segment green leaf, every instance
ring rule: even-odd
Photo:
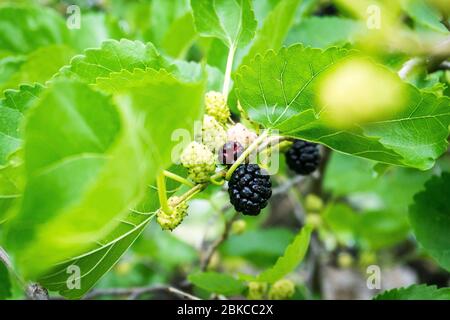
[[[67,44],[69,41],[69,32],[64,20],[57,12],[49,8],[14,5],[15,6],[4,6],[0,8],[0,50],[6,50],[15,53],[29,53],[41,47],[53,44]]]
[[[0,87],[4,87],[4,83],[6,83],[20,68],[22,64],[26,61],[26,57],[21,55],[17,56],[8,56],[1,59],[0,60]]]
[[[174,63],[178,71],[174,71],[180,78],[189,81],[193,81],[202,77],[206,70],[207,76],[207,89],[209,90],[220,91],[222,87],[224,76],[222,72],[218,69],[214,67],[208,65],[204,66],[198,63],[192,62],[188,62],[180,60],[176,60]]]
[[[437,9],[433,8],[427,1],[421,0],[407,0],[400,2],[404,9],[411,18],[419,24],[432,30],[445,34],[449,34],[449,32],[446,28],[441,22],[443,18]]]
[[[66,298],[75,299],[80,298],[94,286],[102,276],[110,270],[123,255],[127,250],[139,237],[154,217],[154,215],[159,207],[157,188],[152,185],[146,189],[145,197],[137,207],[129,211],[125,217],[121,219],[121,223],[106,236],[96,243],[96,246],[65,262],[56,266],[37,281],[45,287],[52,291],[57,291]],[[80,266],[80,288],[69,290],[66,283],[71,274],[67,274],[68,267],[73,265]],[[167,190],[176,190],[179,184],[171,180],[167,181]],[[160,241],[160,239],[149,239],[145,237],[139,243],[145,242],[147,246],[152,246],[151,241]],[[171,172],[178,171],[172,165]]]
[[[213,293],[221,294],[226,295],[236,295],[242,293],[246,287],[243,281],[238,280],[231,276],[222,273],[210,272],[201,272],[197,273],[188,275],[188,280],[192,283],[198,287]]]
[[[124,40],[119,41],[109,40],[104,42],[101,48],[86,50],[84,55],[79,55],[74,58],[69,66],[63,68],[60,73],[55,76],[55,78],[72,78],[81,80],[93,85],[99,77],[106,77],[115,72],[120,72],[122,69],[132,71],[137,68],[144,69],[148,67],[157,70],[164,68],[168,70],[175,70],[164,58],[163,59],[151,44],[146,45],[138,41]],[[21,144],[21,139],[19,130],[24,113],[39,95],[44,88],[40,85],[36,84],[32,87],[27,85],[21,85],[18,91],[5,91],[5,99],[0,100],[0,114],[4,115],[3,119],[8,121],[0,122],[0,144],[0,164],[4,164],[8,155],[18,149]],[[56,70],[56,63],[45,71],[40,71],[41,65],[45,66],[45,63],[39,61],[48,59],[48,57],[52,57],[57,61],[62,59],[57,59],[53,52],[44,49],[37,51],[42,53],[38,55],[39,59],[34,59],[26,64],[36,65],[36,68],[26,69],[24,78],[39,80],[43,80],[42,74],[47,74],[48,70],[54,69],[51,73]]]
[[[177,267],[197,262],[198,260],[198,252],[194,247],[178,238],[172,234],[161,230],[160,225],[153,225],[152,232],[145,232],[136,242],[132,247],[133,253],[137,254],[144,259],[146,258],[157,263],[165,268]]]
[[[421,171],[414,169],[399,167],[389,167],[381,174],[376,174],[375,169],[375,162],[369,160],[346,155],[341,153],[333,152],[327,166],[324,181],[324,188],[336,197],[346,196],[348,197],[366,195],[372,197],[377,203],[377,209],[392,211],[394,213],[407,213],[409,205],[412,203],[414,194],[421,190],[424,184],[432,175],[433,171]],[[358,172],[358,175],[349,175],[348,172]],[[368,207],[359,206],[363,209],[372,209]]]
[[[356,229],[360,219],[358,214],[356,214],[354,210],[348,206],[343,204],[336,203],[328,205],[323,214],[324,221],[336,237],[340,242],[346,244],[350,244],[354,243],[356,236]]]
[[[359,215],[358,224],[356,225],[355,232],[361,245],[362,246],[371,250],[377,250],[397,244],[406,239],[410,230],[407,218],[404,214],[401,214],[390,211],[370,211]]]
[[[109,16],[102,13],[83,12],[80,17],[80,29],[70,29],[70,42],[71,46],[79,51],[81,51],[87,48],[95,48],[100,46],[102,42],[106,41],[108,39],[119,39],[125,36],[119,27],[118,23]]]
[[[43,84],[59,71],[59,69],[70,62],[70,60],[74,54],[74,51],[69,47],[65,45],[50,45],[38,49],[34,51],[27,56],[26,60],[14,74],[4,84],[0,85],[0,91],[7,89],[16,89],[19,85],[39,83]]]
[[[302,43],[303,45],[318,48],[326,48],[335,45],[345,44],[346,42],[353,43],[356,35],[364,30],[358,21],[340,17],[328,16],[324,17],[312,17],[305,19],[293,27],[289,33],[286,42],[287,45],[298,43]]]
[[[158,45],[162,42],[164,38],[179,18],[185,15],[189,10],[189,0],[168,1],[166,0],[153,0],[151,3],[151,28],[152,34],[151,41]],[[128,6],[128,2],[126,5]]]
[[[389,290],[377,295],[372,299],[377,300],[450,300],[450,288],[441,288],[439,289],[435,286],[429,286],[422,284],[420,285],[412,285],[408,287],[404,288],[400,288]]]
[[[33,86],[25,85],[20,86],[19,90],[9,90],[5,91],[5,97],[0,100],[0,165],[5,164],[9,156],[14,152],[18,150],[22,143],[20,128],[21,128],[21,123],[25,113],[44,88],[40,85],[37,84]]]
[[[85,50],[84,54],[73,58],[70,65],[62,70],[60,76],[75,78],[91,84],[95,83],[97,78],[102,77],[109,77],[110,74],[124,70],[132,72],[136,69],[142,69],[151,68],[157,70],[164,68],[168,70],[172,70],[170,64],[160,55],[152,44],[144,44],[138,41],[132,41],[124,39],[119,41],[111,40],[103,42],[100,48]]]
[[[345,245],[352,245],[356,242],[361,247],[370,250],[377,250],[389,247],[397,244],[406,239],[410,230],[406,215],[403,212],[387,211],[382,210],[357,212],[347,205],[336,203],[338,204],[330,204],[325,211],[323,218],[327,225],[332,231],[339,241]]]
[[[185,84],[164,73],[156,74],[143,92],[142,87],[131,90],[121,100],[122,112],[132,118],[124,118],[120,128],[119,116],[112,116],[114,108],[106,98],[79,84],[58,84],[41,99],[27,123],[25,157],[28,180],[21,211],[9,233],[9,243],[21,256],[21,263],[27,276],[40,275],[53,264],[68,259],[92,246],[120,223],[120,218],[142,198],[146,184],[152,181],[157,171],[170,162],[171,148],[174,144],[169,137],[175,128],[188,127],[199,114],[203,92],[203,83]],[[169,122],[162,122],[149,115],[156,112]],[[174,97],[165,94],[169,89],[174,93]],[[40,263],[27,263],[38,258]],[[45,251],[38,256],[37,248]],[[25,220],[28,228],[21,228]],[[61,121],[66,124],[61,132]],[[61,183],[71,187],[60,188]],[[132,175],[127,168],[134,168]],[[55,196],[48,198],[49,193]]]
[[[0,300],[4,300],[11,297],[12,294],[11,289],[11,283],[8,269],[7,268],[2,262],[0,258]]]
[[[23,184],[22,178],[23,174],[23,167],[21,163],[10,163],[6,166],[0,167],[0,224],[4,223],[11,215],[11,210],[18,202],[22,196]]]
[[[235,76],[236,91],[241,104],[253,120],[268,128],[279,130],[282,135],[318,142],[339,151],[385,163],[427,169],[433,166],[434,162],[447,148],[448,127],[450,123],[449,101],[447,97],[439,98],[429,93],[422,93],[412,86],[403,83],[393,74],[392,81],[402,88],[403,100],[397,102],[399,111],[386,118],[370,120],[363,124],[356,123],[343,130],[324,117],[329,110],[318,101],[321,93],[317,91],[322,79],[340,62],[346,62],[355,57],[355,53],[344,49],[331,48],[325,51],[295,45],[276,53],[269,51],[263,56],[258,56],[250,65],[242,66]],[[384,68],[376,66],[377,71],[382,69],[383,74],[390,75]]]
[[[255,19],[250,0],[191,0],[191,4],[193,11],[194,20],[197,31],[201,36],[219,38],[230,48],[235,48],[239,46],[245,46],[253,39],[257,23]]]
[[[281,0],[270,12],[265,19],[261,28],[257,30],[255,38],[247,54],[242,60],[241,65],[247,64],[258,54],[264,54],[268,49],[278,50],[282,45],[294,19],[297,8],[302,0]]]
[[[232,235],[221,247],[221,253],[228,256],[237,257],[241,257],[246,259],[254,264],[261,265],[272,265],[277,258],[282,255],[285,249],[293,240],[295,235],[290,230],[279,228],[272,228],[270,229],[264,229],[250,230],[240,235]]]
[[[153,69],[148,70],[153,73],[148,82],[129,86],[128,90],[117,97],[120,106],[132,114],[135,120],[130,123],[133,130],[138,130],[131,139],[136,140],[140,135],[145,143],[135,167],[143,167],[147,172],[141,176],[139,180],[147,195],[146,199],[134,210],[118,220],[118,225],[105,235],[100,234],[100,238],[86,250],[82,250],[78,256],[69,258],[67,262],[61,264],[48,275],[44,275],[40,281],[69,298],[78,298],[89,290],[105,272],[109,270],[125,251],[134,241],[145,227],[153,216],[149,214],[157,210],[158,206],[156,190],[147,188],[160,166],[167,166],[171,161],[171,150],[175,143],[171,139],[172,131],[179,128],[190,129],[193,121],[199,117],[203,98],[203,82],[188,83],[179,81],[165,72],[155,73]],[[80,290],[68,290],[65,282],[68,276],[64,268],[74,263],[82,266],[82,281]],[[123,173],[129,175],[129,165],[124,165],[121,169]],[[131,183],[119,183],[125,188],[130,189]],[[122,153],[126,158],[130,158],[129,152]],[[169,91],[174,93],[174,97],[164,93]],[[163,122],[157,120],[160,116],[167,120]],[[135,206],[131,202],[127,208],[131,209]],[[156,112],[159,117],[149,116]],[[154,102],[149,104],[149,100]],[[149,162],[148,166],[144,165]]]
[[[376,162],[360,158],[351,156],[337,152],[333,152],[327,165],[324,178],[324,189],[331,192],[336,196],[344,196],[356,192],[365,192],[373,190],[376,186],[378,179],[374,176],[374,172],[373,168]],[[358,174],[353,175],[349,175],[348,172],[358,172]]]
[[[443,173],[441,177],[432,177],[425,185],[425,190],[417,194],[414,198],[414,204],[410,205],[409,217],[415,235],[418,241],[429,254],[446,270],[450,271],[450,238],[448,235],[450,228],[450,205],[448,201],[448,190],[450,190],[450,173]]]
[[[186,53],[189,48],[197,36],[196,31],[194,25],[192,14],[189,12],[184,15],[173,22],[169,29],[164,36],[161,46],[162,50],[169,55],[176,58],[182,58]]]
[[[131,212],[125,217],[121,219],[121,223],[109,234],[100,240],[95,248],[87,250],[79,255],[59,264],[53,268],[38,280],[43,286],[52,291],[56,291],[63,296],[70,299],[76,299],[80,298],[94,286],[100,278],[112,268],[120,258],[139,236],[154,217],[153,213],[144,214],[145,213]],[[71,275],[68,271],[70,266],[76,266],[80,268],[80,288],[69,289],[67,283]],[[152,201],[155,205],[157,202],[157,197],[153,197]]]
[[[301,230],[299,234],[294,239],[292,243],[288,245],[283,255],[278,259],[274,265],[257,276],[247,276],[243,275],[241,279],[273,283],[295,270],[295,269],[303,260],[308,250],[312,229],[310,226],[306,225]]]

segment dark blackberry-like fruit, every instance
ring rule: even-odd
[[[219,163],[226,165],[232,165],[239,157],[243,152],[244,150],[243,146],[238,142],[234,141],[230,141],[226,143],[225,143],[220,151],[218,157]]]
[[[303,175],[307,175],[313,172],[318,168],[320,161],[320,154],[319,149],[317,144],[301,140],[295,140],[293,144],[289,150],[285,154],[288,167],[292,170],[298,174]]]
[[[258,215],[263,208],[267,206],[268,200],[272,193],[271,187],[272,187],[270,176],[263,172],[257,164],[241,164],[233,173],[228,184],[229,188],[228,191],[231,203],[234,207],[236,211],[241,212],[245,215]]]

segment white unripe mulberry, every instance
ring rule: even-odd
[[[212,116],[218,121],[222,123],[226,122],[230,116],[230,111],[226,102],[226,98],[222,93],[214,91],[208,91],[205,96],[205,103],[206,113],[211,116]]]
[[[274,283],[271,287],[268,295],[270,300],[285,300],[290,298],[294,295],[295,291],[295,284],[291,281],[287,279],[281,279]]]
[[[217,154],[218,150],[220,150],[227,140],[227,134],[225,130],[222,126],[213,116],[205,115],[203,119],[202,132],[202,142],[213,154]]]
[[[180,202],[180,197],[174,196],[168,199],[168,205],[172,212],[168,213],[165,212],[161,209],[158,210],[157,215],[157,221],[163,230],[169,230],[171,231],[177,227],[183,220],[187,214],[188,206],[187,201]]]
[[[180,158],[182,165],[188,169],[189,177],[191,180],[197,183],[203,183],[208,181],[210,176],[215,172],[216,165],[215,164],[215,157],[213,153],[204,145],[200,143],[194,141],[189,144],[183,151]]]

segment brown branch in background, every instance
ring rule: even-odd
[[[285,194],[287,192],[293,187],[300,183],[301,183],[306,179],[305,176],[296,175],[294,178],[287,180],[272,190],[272,196],[276,196],[281,194]]]
[[[234,221],[238,218],[239,214],[238,212],[235,212],[231,218],[231,219],[226,222],[224,229],[220,237],[211,244],[206,250],[204,257],[201,262],[201,270],[204,271],[208,268],[211,259],[218,248],[228,237],[231,230],[231,227]]]
[[[321,162],[319,167],[317,171],[319,176],[318,177],[318,178],[313,180],[312,185],[310,189],[310,192],[315,194],[318,196],[323,198],[324,194],[323,189],[323,183],[325,171],[327,165],[331,154],[331,150],[328,148],[324,147],[323,149]]]
[[[443,12],[443,14],[441,22],[447,29],[449,31],[450,31],[450,27],[449,18],[448,14],[445,12]]]
[[[202,300],[197,297],[186,292],[180,290],[171,286],[163,285],[155,285],[153,286],[144,287],[128,288],[119,288],[97,289],[93,290],[84,297],[84,300],[88,300],[97,298],[105,296],[119,296],[117,297],[127,296],[128,300],[135,300],[145,294],[153,293],[158,292],[164,292],[164,291],[189,300]]]
[[[424,57],[414,57],[404,63],[400,70],[398,72],[399,78],[406,79],[416,68],[425,68],[428,73],[432,73],[438,70],[448,70],[450,66],[449,62],[445,60],[450,59],[450,36],[443,41],[438,44]]]
[[[450,37],[448,37],[443,41],[433,48],[433,50],[432,54],[428,57],[427,62],[427,69],[429,73],[431,73],[440,69],[441,64],[445,62],[450,56]]]

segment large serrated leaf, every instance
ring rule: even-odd
[[[408,287],[389,290],[375,296],[373,300],[450,300],[450,288],[442,288],[438,289],[436,286],[418,285],[413,285]]]
[[[56,75],[54,79],[67,78],[72,78],[80,80],[93,85],[99,77],[109,77],[110,74],[125,70],[132,71],[135,69],[141,69],[152,68],[156,70],[163,68],[171,71],[175,68],[170,65],[168,61],[161,57],[152,44],[147,44],[137,41],[132,41],[124,39],[120,41],[112,40],[105,41],[100,48],[86,50],[84,54],[76,56],[71,62],[71,64],[65,67]],[[0,136],[0,164],[5,163],[7,156],[18,149],[22,143],[19,130],[24,111],[39,95],[43,89],[43,85],[35,84],[34,86],[26,85],[21,85],[17,91],[5,91],[5,99],[0,100],[0,112],[5,114],[4,119],[8,119],[8,121],[0,121],[0,132],[5,133]],[[49,57],[43,57],[40,53],[39,57],[47,58]],[[40,78],[34,80],[43,80]],[[6,109],[2,108],[4,105]]]
[[[112,73],[127,70],[131,72],[135,69],[142,69],[151,68],[157,70],[163,68],[168,70],[172,70],[171,65],[162,57],[159,54],[155,48],[151,43],[145,44],[139,41],[134,41],[123,39],[119,41],[111,40],[104,41],[100,48],[85,50],[84,54],[74,57],[69,67],[64,67],[59,76],[72,77],[76,78],[88,83],[95,83],[96,79],[100,77],[107,77]]]
[[[269,51],[263,56],[257,56],[250,65],[242,66],[236,74],[235,84],[240,102],[251,118],[266,127],[277,129],[284,135],[321,143],[335,150],[385,163],[427,169],[431,167],[435,161],[447,148],[448,127],[450,123],[450,99],[446,97],[438,97],[429,93],[423,93],[414,87],[403,83],[392,74],[393,82],[402,87],[403,101],[397,101],[401,108],[387,117],[355,124],[345,128],[338,128],[322,117],[329,110],[318,101],[318,87],[323,76],[339,62],[345,62],[355,57],[355,52],[342,49],[332,48],[325,51],[295,45],[277,52]],[[383,74],[387,74],[388,70],[383,69]]]
[[[29,54],[19,68],[5,83],[0,85],[0,92],[6,89],[16,89],[19,85],[39,83],[43,84],[59,71],[59,69],[70,62],[70,60],[75,53],[71,48],[65,45],[50,45],[48,46],[39,48]]]
[[[43,286],[52,291],[57,291],[63,296],[72,299],[80,298],[93,287],[104,274],[109,271],[132,244],[154,217],[154,213],[142,213],[135,211],[130,213],[120,220],[120,224],[109,234],[104,238],[97,242],[95,247],[87,251],[64,262],[60,263],[43,276],[37,279]],[[68,271],[71,266],[79,268],[80,272],[79,276],[72,277]],[[79,287],[67,285],[79,281]],[[157,198],[152,200],[156,202]]]
[[[449,235],[450,223],[450,205],[448,201],[448,192],[450,189],[450,173],[445,172],[441,177],[432,177],[425,185],[425,190],[417,194],[414,198],[414,202],[410,207],[409,215],[411,224],[415,235],[418,241],[431,256],[446,270],[450,271],[450,239]]]
[[[26,134],[25,160],[29,179],[25,191],[22,209],[9,231],[9,244],[20,257],[19,261],[27,276],[32,277],[42,275],[55,263],[70,259],[85,250],[89,250],[93,243],[102,239],[118,225],[126,212],[134,207],[143,195],[146,185],[152,181],[157,171],[170,163],[171,149],[170,135],[174,129],[188,127],[199,116],[203,93],[203,82],[194,84],[183,83],[165,74],[156,74],[152,83],[147,83],[144,91],[141,86],[122,94],[120,106],[122,121],[120,130],[112,141],[103,127],[114,127],[114,121],[103,119],[100,111],[93,108],[102,106],[100,95],[79,84],[57,84],[53,90],[48,91],[30,116],[33,120],[28,122]],[[157,120],[156,113],[172,120],[162,122]],[[169,89],[176,93],[177,99],[164,94]],[[39,212],[33,209],[35,201],[39,202]],[[68,116],[64,128],[58,124]],[[28,228],[19,228],[26,219]],[[38,258],[40,263],[27,263]],[[54,194],[54,198],[45,197],[49,193]],[[110,110],[115,108],[103,106],[104,110]],[[44,137],[43,131],[51,136]],[[132,175],[127,168],[133,168]],[[64,182],[65,188],[58,187]],[[48,248],[41,253],[42,248]]]
[[[74,257],[56,265],[48,272],[37,280],[42,285],[52,291],[57,291],[62,295],[70,299],[76,299],[80,298],[93,287],[102,276],[112,268],[121,257],[140,235],[152,220],[159,205],[156,185],[152,185],[147,188],[145,198],[138,206],[128,212],[126,216],[122,218],[116,228],[100,240],[95,243],[93,247]],[[167,186],[169,195],[177,191],[179,183],[168,179]],[[80,271],[79,276],[73,276],[67,272],[70,266],[78,266]],[[73,283],[78,280],[81,282],[79,288],[69,289],[67,282]],[[171,172],[177,172],[178,167],[170,167]]]

